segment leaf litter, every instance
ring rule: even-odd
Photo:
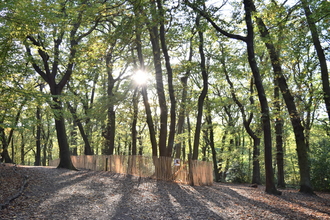
[[[9,203],[0,209],[0,219],[115,219],[228,219],[330,219],[330,194],[318,192],[313,196],[300,193],[294,189],[282,189],[282,196],[266,194],[264,186],[253,188],[246,184],[215,183],[211,186],[191,186],[145,178],[100,171],[82,170],[76,171],[46,167],[13,166],[7,165],[0,165],[0,204],[4,204],[10,199]]]

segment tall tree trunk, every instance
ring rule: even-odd
[[[42,123],[41,108],[38,104],[37,106],[36,113],[37,124],[36,133],[36,149],[35,162],[35,166],[40,166],[41,164],[41,139]],[[41,93],[43,89],[43,85],[41,84],[39,84],[39,89]]]
[[[15,148],[14,141],[14,137],[12,137],[11,144],[11,157],[13,161],[14,164],[15,162]]]
[[[68,169],[77,170],[76,169],[72,163],[70,155],[70,149],[68,143],[66,132],[64,116],[63,115],[63,111],[62,104],[58,99],[57,97],[54,97],[53,100],[55,104],[51,105],[55,115],[55,125],[58,142],[59,146],[60,146],[59,150],[60,150],[59,154],[60,158],[60,162],[57,168],[64,168]]]
[[[25,165],[25,145],[24,134],[25,133],[21,132],[21,147],[20,151],[21,163],[23,165]]]
[[[189,152],[188,156],[190,160],[191,159],[193,154],[192,138],[191,131],[191,125],[189,116],[187,113],[187,119],[186,117],[187,122],[188,138],[188,144]]]
[[[217,152],[215,148],[214,137],[214,132],[212,118],[210,106],[208,103],[206,106],[207,114],[206,119],[209,131],[209,137],[206,139],[208,139],[212,154],[213,166],[215,181],[218,182],[221,180],[219,166],[218,168]]]
[[[182,89],[180,106],[179,108],[179,112],[177,126],[177,135],[179,135],[183,133],[184,124],[186,112],[186,105],[187,99],[188,85],[187,85],[189,74],[190,76],[190,67],[181,78]],[[175,156],[176,158],[180,158],[181,156],[181,147],[182,143],[181,141],[175,145]],[[193,53],[192,42],[192,37],[190,40],[189,56],[188,61],[191,62],[192,60]]]
[[[256,137],[254,137],[253,140],[253,145],[252,162],[252,179],[251,183],[254,184],[261,184],[260,175],[260,165],[259,161],[260,151],[260,138]]]
[[[286,184],[285,185],[284,172],[284,159],[283,138],[283,125],[284,121],[283,120],[280,116],[281,108],[281,104],[279,92],[279,88],[277,85],[277,81],[278,80],[274,79],[275,83],[274,94],[275,103],[274,101],[275,113],[276,117],[275,122],[276,148],[276,152],[277,170],[277,186],[281,188],[285,188]]]
[[[148,98],[147,87],[147,85],[142,85],[141,91],[146,114],[146,119],[149,130],[149,134],[152,150],[152,155],[157,158],[158,153],[157,148],[157,144],[155,128],[152,116],[152,114]],[[142,49],[141,28],[141,23],[138,22],[138,19],[136,19],[137,23],[135,24],[136,34],[136,47],[139,63],[139,67],[141,71],[145,71],[144,60]],[[135,4],[139,2],[135,2],[134,5],[134,12],[136,17],[138,17],[140,13],[143,9],[141,5],[139,4]],[[141,147],[140,145],[138,154],[142,156],[142,150],[143,152],[142,145]]]
[[[165,33],[165,28],[164,24],[165,16],[163,7],[162,2],[162,0],[157,0],[157,4],[160,18],[160,28],[159,33],[163,55],[164,55],[166,68],[167,72],[168,84],[169,95],[171,104],[170,109],[170,122],[168,139],[167,146],[167,155],[165,156],[171,157],[174,144],[175,131],[176,123],[176,101],[174,92],[173,81],[173,73],[172,68],[170,62],[170,56],[169,56],[166,42]]]
[[[160,42],[158,30],[159,19],[163,19],[164,18],[159,18],[159,14],[157,12],[156,5],[155,1],[151,1],[152,19],[151,27],[149,27],[150,40],[152,45],[153,59],[154,66],[155,70],[156,85],[156,89],[158,98],[158,102],[160,110],[160,122],[159,141],[158,143],[160,156],[167,156],[167,148],[166,144],[167,140],[167,124],[168,112],[166,99],[163,82],[162,66],[161,53],[159,42]]]
[[[106,56],[106,68],[108,80],[107,87],[107,123],[105,131],[103,132],[103,136],[106,140],[105,141],[105,146],[104,153],[107,155],[113,155],[114,153],[115,142],[116,126],[116,114],[114,108],[114,101],[115,103],[114,96],[115,98],[113,91],[115,83],[115,81],[112,74],[113,74],[113,51],[116,44],[115,40],[111,46],[110,44],[110,47],[109,51]]]
[[[44,166],[49,165],[49,160],[53,159],[52,158],[51,152],[52,150],[52,142],[50,138],[50,125],[51,124],[47,123],[47,130],[45,129],[43,129],[43,133],[44,147],[44,159],[43,157],[44,162]],[[46,120],[48,123],[48,119],[47,121],[48,116],[47,116]]]
[[[255,16],[257,21],[258,28],[261,36],[268,50],[272,65],[275,79],[278,81],[278,85],[282,93],[283,98],[286,104],[290,117],[291,122],[294,132],[298,157],[298,161],[300,172],[300,192],[309,193],[313,193],[313,191],[310,180],[310,167],[308,154],[308,150],[306,145],[304,131],[304,127],[302,126],[301,119],[295,105],[294,98],[291,93],[289,89],[285,78],[282,70],[281,63],[278,52],[277,52],[273,43],[270,35],[266,26],[261,18]],[[256,11],[255,7],[251,0],[251,10]]]
[[[78,155],[77,138],[77,124],[75,120],[74,120],[70,123],[72,123],[72,128],[70,134],[70,140],[71,150],[70,148],[71,155],[75,155],[76,156]],[[68,102],[67,106],[68,104],[68,106],[70,110],[69,104]]]
[[[180,107],[179,111],[177,127],[177,135],[179,135],[183,133],[184,124],[185,120],[186,103],[187,93],[187,84],[188,78],[189,77],[185,76],[181,78],[181,82],[183,87],[181,97]],[[182,143],[181,141],[175,145],[175,158],[179,158],[181,157],[181,153]]]
[[[201,93],[198,99],[197,115],[195,132],[194,139],[193,150],[193,154],[192,159],[197,161],[198,157],[199,149],[200,137],[202,121],[203,110],[203,106],[206,95],[207,97],[208,87],[208,75],[206,69],[206,61],[204,51],[204,38],[203,33],[202,31],[198,31],[199,39],[199,47],[200,61],[200,65],[203,81],[203,88]],[[196,18],[196,24],[198,30],[200,27],[200,17],[202,17],[198,14]]]
[[[138,102],[139,98],[138,93],[139,95],[138,91],[139,87],[136,87],[134,91],[132,103],[133,103],[133,117],[131,131],[132,144],[132,148],[131,151],[132,155],[137,155],[137,128],[136,130],[138,115]]]
[[[314,20],[314,18],[309,6],[309,2],[306,0],[301,0],[303,9],[304,9],[305,14],[309,28],[311,32],[312,37],[314,46],[320,63],[323,92],[323,96],[326,107],[329,120],[330,122],[330,94],[329,77],[329,73],[327,65],[327,61],[325,56],[324,51],[320,42],[316,24]]]
[[[224,160],[222,154],[223,156],[224,148],[226,141],[228,133],[227,129],[225,129],[224,133],[221,139],[221,145],[219,155],[220,153],[219,163],[220,177],[222,182],[226,182],[226,176],[227,170],[225,166],[224,165]]]
[[[89,143],[92,139],[92,138],[90,139],[92,131],[91,125],[90,124],[91,118],[89,112],[89,110],[93,108],[94,99],[95,95],[96,85],[100,74],[96,73],[94,78],[93,80],[93,84],[90,97],[89,104],[89,106],[87,101],[86,104],[83,105],[85,111],[85,115],[87,116],[85,120],[85,133],[89,141]]]
[[[36,137],[36,148],[35,161],[34,165],[36,166],[40,166],[41,164],[41,131],[42,127],[41,123],[41,110],[39,106],[37,106],[36,115],[37,122]]]
[[[249,63],[255,80],[255,84],[258,92],[258,96],[261,107],[262,118],[264,135],[264,150],[265,158],[266,180],[266,192],[273,194],[279,194],[275,186],[274,179],[274,175],[272,165],[272,142],[271,135],[270,114],[268,104],[265,91],[262,82],[261,76],[257,65],[256,60],[254,49],[254,34],[252,22],[251,13],[253,8],[253,4],[252,0],[244,0],[244,6],[246,15],[245,18],[248,33],[246,39]]]
[[[185,117],[186,107],[187,89],[187,85],[188,77],[185,76],[181,78],[181,81],[183,88],[181,96],[180,108],[179,111],[177,127],[177,135],[179,135],[183,133],[184,129]],[[175,145],[175,157],[177,158],[181,158],[182,140]]]
[[[42,166],[47,166],[47,145],[45,144],[43,144],[42,152],[43,152],[42,162]]]

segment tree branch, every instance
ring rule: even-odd
[[[199,9],[196,5],[191,3],[187,0],[184,0],[185,4],[187,5],[195,11],[197,12],[207,20],[217,31],[226,36],[233,39],[240,40],[246,42],[246,37],[242,37],[244,36],[229,33],[218,26],[210,17],[205,11]]]

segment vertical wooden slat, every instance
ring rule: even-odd
[[[179,167],[174,166],[173,158],[165,157],[147,157],[139,155],[131,155],[127,156],[123,155],[82,155],[80,156],[71,156],[72,161],[74,166],[77,168],[89,169],[98,171],[103,170],[117,173],[128,174],[141,177],[148,177],[161,180],[172,181],[185,184],[196,185],[212,185],[213,181],[213,167],[212,162],[200,161],[188,159],[188,162],[182,161]],[[59,159],[49,161],[49,166],[57,166],[59,163]]]

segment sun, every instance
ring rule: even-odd
[[[137,70],[133,76],[133,80],[139,85],[143,85],[146,84],[149,78],[147,73],[145,71],[139,70],[138,71]]]

